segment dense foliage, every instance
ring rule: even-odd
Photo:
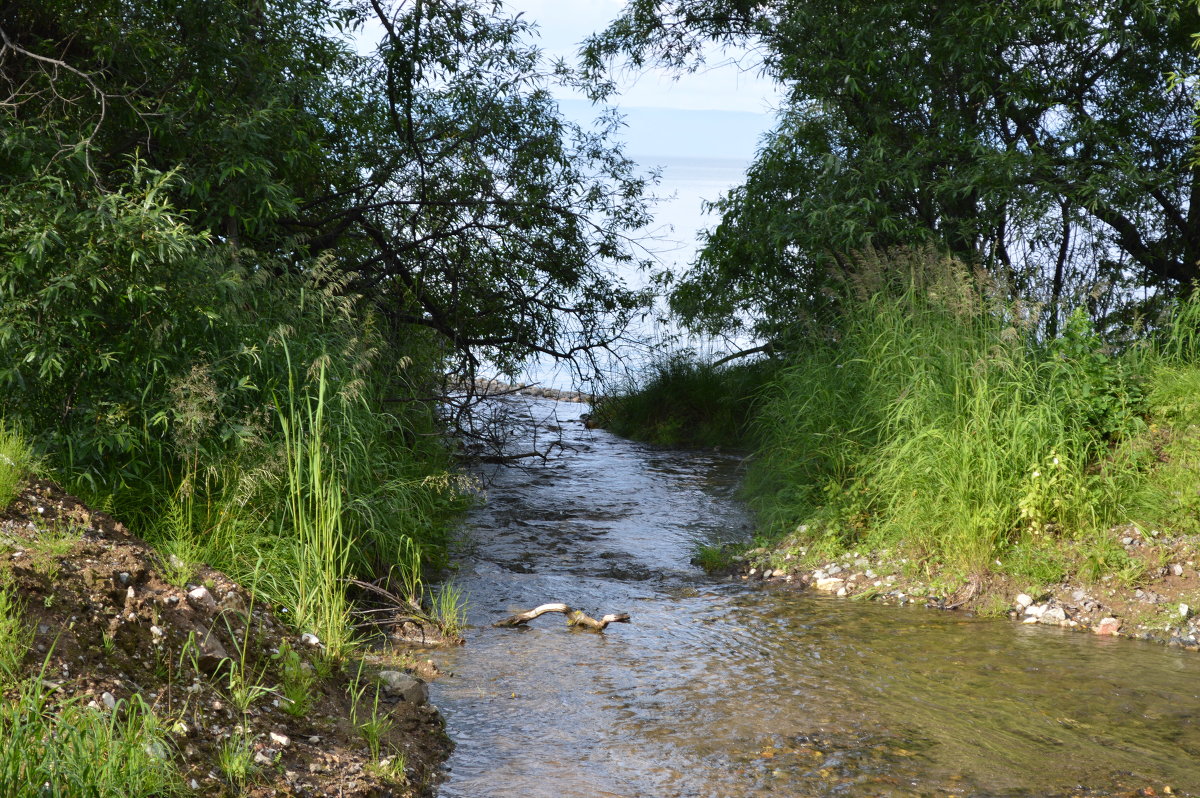
[[[1200,371],[1200,304],[1195,297],[1180,301],[1158,329],[1119,351],[1105,344],[1081,309],[1072,314],[1056,338],[1041,336],[1036,314],[1028,305],[1010,300],[989,277],[927,249],[856,257],[854,279],[842,284],[836,300],[842,312],[817,336],[771,360],[718,367],[674,360],[599,406],[600,416],[613,430],[661,442],[680,443],[680,435],[727,432],[720,442],[750,449],[744,495],[755,511],[763,539],[803,551],[815,560],[849,551],[890,550],[929,568],[979,574],[997,570],[1040,585],[1065,577],[1137,579],[1141,571],[1115,543],[1114,530],[1136,527],[1182,536],[1200,533],[1200,504],[1196,497]]]
[[[622,232],[644,223],[643,182],[608,137],[611,119],[590,130],[563,120],[549,95],[551,82],[579,79],[540,58],[527,23],[485,0],[416,0],[362,4],[334,0],[30,2],[19,0],[0,6],[0,418],[23,429],[57,475],[175,554],[181,582],[202,559],[254,585],[331,643],[346,620],[341,595],[346,576],[379,577],[398,563],[393,586],[407,597],[420,597],[422,561],[442,556],[446,520],[468,487],[451,474],[439,408],[451,373],[485,364],[511,370],[533,355],[578,356],[607,345],[646,298],[622,287],[610,269],[633,255]],[[353,37],[372,26],[381,40],[370,52],[360,52]]]
[[[1025,301],[1047,302],[1045,329],[1053,336],[1073,305],[1085,304],[1094,317],[1110,324],[1144,286],[1159,299],[1187,289],[1200,274],[1200,207],[1192,147],[1193,107],[1197,61],[1191,38],[1200,26],[1195,3],[1133,0],[931,3],[910,0],[868,4],[838,1],[752,3],[737,0],[634,0],[608,31],[593,40],[589,56],[597,69],[614,54],[681,67],[695,66],[707,42],[749,44],[762,56],[762,68],[785,85],[788,97],[744,184],[716,205],[722,216],[697,264],[676,287],[672,306],[694,326],[721,329],[749,320],[760,334],[775,338],[829,305],[828,282],[854,270],[853,251],[935,243],[968,264],[985,268]]]

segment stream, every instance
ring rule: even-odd
[[[467,645],[435,654],[438,666],[453,674],[432,684],[432,697],[457,745],[440,797],[579,798],[599,796],[1012,796],[1157,794],[1200,795],[1200,654],[1149,644],[914,607],[886,606],[708,577],[689,562],[697,544],[747,539],[749,522],[736,497],[740,460],[722,453],[662,450],[583,427],[579,405],[529,400],[533,421],[523,432],[544,443],[560,435],[565,448],[543,464],[483,470],[488,500],[471,512],[462,532],[461,568],[454,581],[469,597]],[[562,601],[595,615],[629,611],[633,620],[598,634],[566,628],[562,615],[546,615],[519,629],[490,627],[511,612]]]

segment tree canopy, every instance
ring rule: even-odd
[[[562,119],[548,91],[552,82],[574,78],[543,58],[531,42],[530,26],[492,1],[426,0],[345,4],[332,0],[195,0],[169,4],[119,0],[18,2],[0,9],[0,86],[4,124],[0,172],[9,186],[55,174],[104,193],[126,183],[135,170],[175,175],[163,191],[188,230],[246,260],[267,256],[275,273],[308,269],[309,258],[320,257],[347,276],[347,289],[367,296],[391,323],[433,329],[448,349],[471,365],[486,359],[510,370],[535,353],[565,358],[611,341],[645,297],[622,287],[610,267],[635,258],[627,233],[646,222],[642,179],[609,138],[613,119],[589,131]],[[370,23],[384,30],[376,51],[360,56],[346,35]]]
[[[588,44],[587,61],[599,75],[612,57],[695,68],[707,43],[752,44],[761,55],[763,69],[787,85],[787,99],[744,184],[715,205],[722,215],[694,269],[676,286],[672,305],[695,326],[722,329],[747,318],[769,338],[822,304],[828,282],[852,270],[855,250],[932,243],[994,274],[1022,298],[1049,303],[1048,327],[1053,334],[1067,304],[1085,302],[1098,317],[1122,309],[1135,286],[1152,288],[1160,297],[1188,289],[1200,274],[1200,184],[1193,162],[1194,80],[1198,62],[1191,40],[1200,23],[1194,3],[1131,0],[929,3],[912,0],[869,4],[839,0],[752,2],[741,0],[631,0],[620,18]]]
[[[470,376],[482,364],[510,372],[534,356],[579,359],[610,345],[649,298],[622,285],[615,266],[638,258],[631,233],[647,221],[643,179],[610,138],[617,120],[608,115],[586,128],[563,119],[549,91],[556,82],[581,82],[585,78],[541,56],[528,23],[489,0],[286,0],[150,2],[143,0],[18,0],[0,5],[0,416],[26,421],[48,448],[90,473],[130,477],[143,450],[195,461],[195,440],[217,450],[264,437],[274,397],[322,374],[338,383],[340,395],[393,414],[445,393],[444,374]],[[411,445],[417,419],[382,425]],[[370,27],[380,42],[363,53],[354,37]]]

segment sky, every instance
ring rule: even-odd
[[[608,101],[624,114],[626,126],[622,134],[630,155],[733,159],[749,163],[763,133],[772,127],[773,111],[779,101],[778,85],[758,74],[754,57],[743,50],[713,51],[707,55],[707,65],[697,73],[678,75],[656,67],[639,71],[618,67],[614,76],[620,93]],[[548,56],[576,64],[581,43],[590,35],[601,30],[623,10],[624,0],[503,0],[510,13],[518,13],[537,27],[537,44]],[[600,112],[581,96],[561,87],[554,93],[565,116],[575,121],[588,122]],[[377,23],[369,23],[357,38],[362,51],[372,50],[381,33]]]
[[[628,152],[638,155],[668,155],[749,160],[754,154],[760,136],[772,126],[772,113],[779,101],[778,85],[756,73],[755,58],[743,51],[714,51],[707,57],[708,65],[694,74],[675,75],[656,67],[639,72],[620,68],[615,75],[620,94],[611,101],[625,113]],[[575,64],[581,41],[603,28],[622,10],[624,0],[505,0],[508,7],[538,26],[539,46],[550,56],[563,58]],[[588,102],[561,90],[558,94],[565,115],[580,118],[588,113]]]

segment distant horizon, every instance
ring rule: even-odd
[[[648,106],[619,106],[618,111],[626,123],[616,136],[625,143],[627,152],[645,155],[720,159],[743,162],[747,165],[755,158],[762,137],[775,125],[773,114],[734,110],[703,110]],[[595,119],[600,109],[588,100],[558,99],[559,108],[566,118],[587,126]]]

